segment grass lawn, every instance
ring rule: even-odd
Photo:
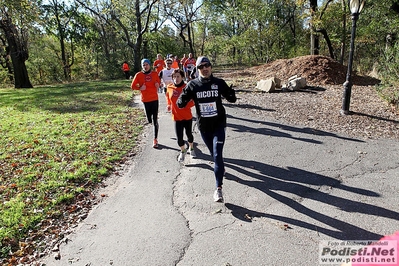
[[[129,107],[133,91],[130,88],[130,81],[126,80],[90,82],[41,87],[30,89],[0,89],[0,200],[0,258],[9,257],[10,252],[15,254],[21,248],[21,241],[44,220],[59,217],[67,205],[73,203],[79,194],[89,191],[113,170],[116,163],[136,147],[138,138],[143,128],[145,117],[142,109]]]

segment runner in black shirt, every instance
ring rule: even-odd
[[[223,148],[225,140],[226,118],[226,114],[225,109],[222,103],[222,95],[228,102],[236,102],[235,92],[230,85],[230,88],[223,79],[216,78],[212,74],[212,66],[210,60],[204,56],[200,56],[196,62],[196,68],[200,77],[190,81],[184,89],[177,102],[178,107],[183,108],[192,99],[195,103],[198,127],[205,144],[208,148],[214,161],[214,172],[216,180],[216,188],[213,199],[217,202],[223,202],[222,188],[223,180],[223,176],[225,172],[223,158]]]

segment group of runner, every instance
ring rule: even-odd
[[[158,123],[158,114],[159,104],[158,93],[164,92],[166,97],[167,109],[171,113],[175,128],[177,143],[180,148],[178,159],[179,162],[184,162],[186,153],[189,153],[192,158],[196,157],[194,146],[194,137],[192,133],[192,118],[191,107],[195,106],[197,117],[197,125],[202,138],[209,151],[214,163],[214,173],[216,181],[216,189],[214,193],[214,201],[219,202],[223,202],[222,188],[223,178],[225,171],[222,153],[225,141],[226,115],[225,109],[222,103],[222,97],[231,103],[236,101],[235,91],[222,79],[214,77],[212,73],[212,65],[209,59],[204,56],[200,56],[196,60],[190,52],[186,60],[184,55],[178,68],[172,68],[177,57],[170,57],[165,60],[162,59],[162,55],[159,54],[153,65],[155,71],[152,70],[150,60],[146,59],[142,59],[141,64],[143,70],[135,74],[130,87],[134,90],[140,90],[148,123],[152,124],[154,137],[153,144],[153,148],[159,148],[158,137],[159,124]],[[191,75],[195,68],[198,78],[195,78]],[[184,138],[184,132],[186,133],[187,141],[187,147]]]
[[[188,58],[185,53],[182,58],[183,59],[179,59],[177,55],[173,55],[171,54],[167,55],[165,61],[161,54],[157,54],[157,57],[152,66],[155,71],[159,74],[166,69],[171,70],[178,69],[182,69],[184,74],[183,79],[187,82],[192,79],[198,77],[195,66],[196,62],[196,58],[194,57],[192,53],[189,53]],[[124,61],[122,65],[122,70],[124,73],[126,79],[131,79],[132,77],[130,74],[130,68],[127,62],[128,61]],[[171,63],[168,67],[168,65],[171,61]]]
[[[178,56],[174,55],[168,55],[164,61],[162,54],[158,54],[156,59],[153,64],[153,68],[158,74],[167,67],[167,62],[172,62],[170,66],[172,70],[173,69],[182,69],[184,73],[183,79],[184,78],[186,82],[196,77],[192,75],[195,70],[196,59],[193,55],[192,53],[189,53],[187,58],[186,54],[183,55],[182,59],[179,59]]]

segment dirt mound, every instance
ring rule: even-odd
[[[342,85],[346,79],[347,67],[334,60],[329,57],[323,56],[318,56],[309,55],[288,59],[280,59],[267,64],[253,67],[237,73],[242,76],[249,76],[253,77],[258,81],[262,79],[266,79],[273,76],[281,79],[283,83],[287,81],[287,79],[295,75],[305,78],[308,84],[320,86],[321,85]],[[352,81],[354,85],[365,86],[378,84],[380,80],[371,77],[352,75]]]

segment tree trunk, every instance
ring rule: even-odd
[[[0,28],[4,31],[8,45],[14,72],[14,84],[15,88],[31,88],[33,87],[30,81],[25,63],[28,58],[28,54],[26,45],[22,41],[19,36],[16,26],[12,22],[10,17],[4,18],[0,22]]]
[[[33,87],[30,81],[25,63],[25,59],[21,56],[12,56],[12,59],[14,71],[15,88],[33,88]]]
[[[329,50],[330,56],[331,58],[335,60],[335,58],[331,42],[331,40],[330,40],[326,30],[324,29],[319,29],[315,31],[322,33],[325,39]]]
[[[341,42],[341,48],[339,61],[342,65],[344,61],[344,56],[346,49],[346,45],[345,47],[346,41],[346,1],[344,0],[342,0],[343,15],[342,16],[342,25]]]
[[[68,72],[69,65],[66,54],[65,42],[64,41],[63,33],[60,33],[60,39],[61,55],[61,60],[62,60],[64,76],[67,81],[70,81],[69,70]]]
[[[319,37],[312,29],[311,38],[311,55],[319,55]]]
[[[191,27],[191,23],[188,23],[187,26],[187,30],[188,42],[190,50],[190,52],[194,55],[196,55],[194,45],[194,41],[193,32]]]
[[[3,44],[5,48],[6,46],[6,51],[4,55],[3,56],[4,64],[2,64],[3,68],[7,69],[8,73],[8,77],[11,83],[14,83],[14,76],[12,64],[11,58],[10,51],[9,47],[6,44],[4,40]]]
[[[64,77],[67,81],[71,81],[70,70],[70,66],[66,50],[66,46],[65,44],[67,23],[64,20],[64,25],[63,25],[59,3],[57,1],[53,1],[53,6],[55,19],[57,24],[58,35],[57,38],[59,38],[60,45],[61,51],[61,60],[63,65],[63,69]]]
[[[317,34],[315,34],[313,22],[312,22],[314,18],[315,13],[317,10],[318,5],[317,4],[317,0],[310,0],[311,17],[311,23],[310,27],[311,31],[311,52],[310,50],[311,55],[318,55],[319,53],[319,38]]]
[[[144,32],[142,26],[142,20],[140,6],[140,2],[139,0],[135,0],[135,9],[137,33],[136,41],[134,45],[132,43],[131,47],[133,48],[134,52],[133,59],[134,57],[134,71],[137,72],[141,70],[141,49],[143,40],[143,36]]]

